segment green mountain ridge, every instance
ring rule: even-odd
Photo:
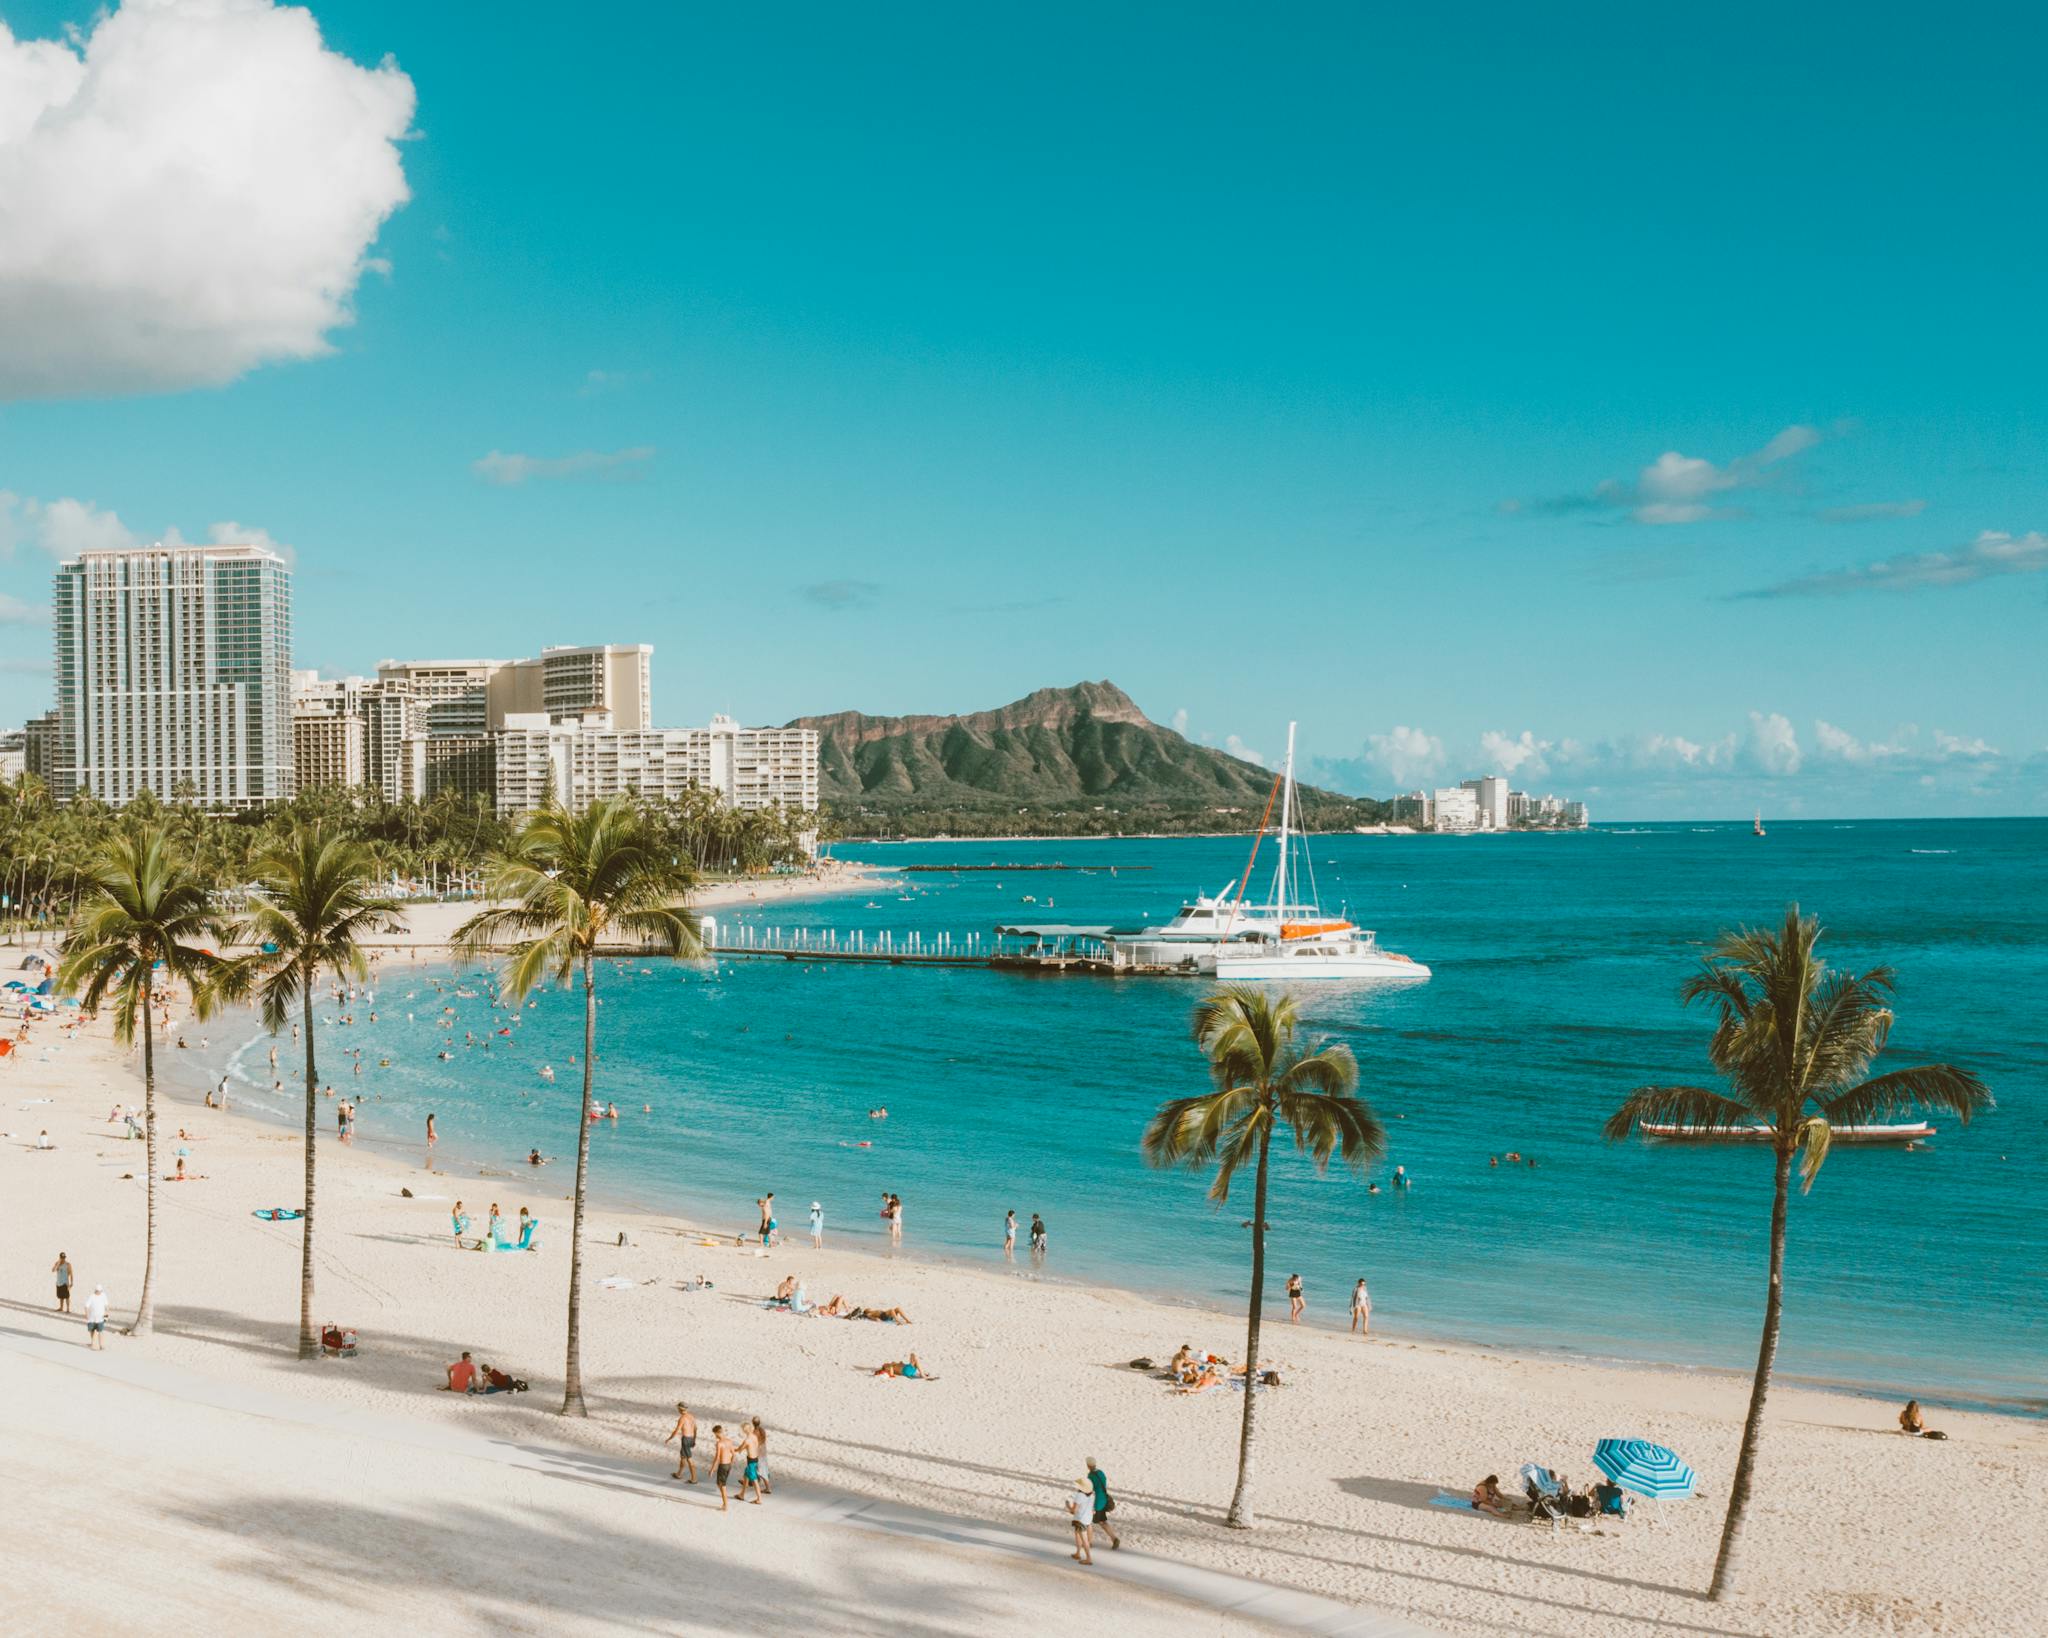
[[[1039,690],[1000,708],[961,715],[870,716],[856,711],[798,718],[789,725],[819,732],[821,795],[829,808],[856,829],[863,814],[891,829],[977,829],[1000,813],[1019,830],[1039,829],[1055,817],[1066,821],[1064,828],[1109,828],[1110,818],[1166,828],[1246,829],[1255,821],[1273,787],[1273,771],[1196,743],[1149,719],[1127,694],[1107,680]],[[1368,822],[1378,807],[1302,787],[1302,800],[1345,822]]]

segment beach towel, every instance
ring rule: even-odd
[[[1469,1496],[1441,1491],[1429,1501],[1429,1506],[1469,1512],[1475,1511]]]
[[[253,1210],[252,1215],[259,1219],[269,1221],[292,1221],[301,1219],[305,1213],[299,1208],[268,1208]]]
[[[635,1282],[628,1278],[621,1276],[612,1276],[601,1279],[598,1283],[602,1288],[614,1290],[631,1289]]]

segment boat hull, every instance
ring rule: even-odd
[[[1364,955],[1315,955],[1306,953],[1294,956],[1217,957],[1202,969],[1221,981],[1310,980],[1369,979],[1403,981],[1427,980],[1432,972],[1426,964],[1386,954]]]
[[[1772,1141],[1776,1130],[1766,1125],[1753,1125],[1721,1130],[1705,1130],[1677,1125],[1645,1123],[1640,1127],[1645,1137],[1657,1142],[1679,1143],[1764,1144]],[[1904,1123],[1891,1125],[1849,1126],[1835,1127],[1831,1133],[1830,1145],[1904,1145],[1929,1140],[1935,1136],[1935,1129],[1930,1123]]]

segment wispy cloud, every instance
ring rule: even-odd
[[[0,593],[0,625],[38,626],[46,623],[49,616],[48,608],[27,603],[20,599],[5,593]]]
[[[1500,510],[1508,514],[1565,515],[1576,513],[1604,513],[1651,525],[1681,525],[1739,513],[1720,498],[1765,484],[1771,469],[1821,443],[1824,434],[1814,427],[1796,424],[1783,428],[1762,447],[1721,464],[1668,449],[1628,480],[1609,478],[1589,492],[1537,499],[1514,499],[1502,503]]]
[[[624,479],[644,477],[645,464],[657,453],[652,446],[635,446],[614,451],[580,451],[557,457],[543,457],[493,450],[472,464],[472,470],[484,481],[500,486],[518,486],[533,480],[567,479],[585,477]]]
[[[640,370],[607,370],[594,368],[587,371],[577,390],[577,397],[593,397],[631,385],[646,379],[648,372]]]
[[[151,543],[126,526],[115,512],[67,496],[46,502],[0,489],[0,558],[11,557],[18,546],[30,543],[61,562],[88,550],[120,550]],[[295,563],[295,549],[259,527],[223,519],[208,526],[204,539],[211,544],[252,544],[277,553],[289,563]],[[166,528],[154,539],[168,546],[185,546],[189,541],[176,526]]]
[[[1927,503],[1925,499],[1915,498],[1902,500],[1851,505],[1823,509],[1817,515],[1824,522],[1846,524],[1892,519],[1917,517],[1925,510]]]
[[[1877,589],[1909,589],[1965,585],[1990,578],[2048,572],[2048,535],[2036,530],[2018,537],[2002,531],[1985,531],[1967,545],[1950,550],[1901,555],[1861,565],[1810,574],[1732,595],[1735,599],[1822,596]]]
[[[834,579],[810,583],[800,588],[800,596],[815,606],[835,612],[870,606],[881,591],[879,583],[854,579]]]

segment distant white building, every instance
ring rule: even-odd
[[[1431,804],[1435,829],[1439,831],[1472,831],[1480,828],[1480,809],[1476,792],[1465,785],[1439,789],[1434,792]]]
[[[1461,788],[1472,793],[1478,808],[1478,828],[1496,830],[1508,828],[1508,793],[1506,779],[1496,776],[1484,776],[1462,782]]]
[[[546,712],[511,714],[491,737],[495,755],[495,807],[501,817],[516,817],[553,801],[576,813],[598,799],[633,792],[658,800],[679,798],[694,790],[709,790],[742,811],[779,807],[802,814],[817,810],[819,799],[818,737],[815,730],[745,727],[721,714],[704,728],[618,728],[602,713],[553,721]]]

